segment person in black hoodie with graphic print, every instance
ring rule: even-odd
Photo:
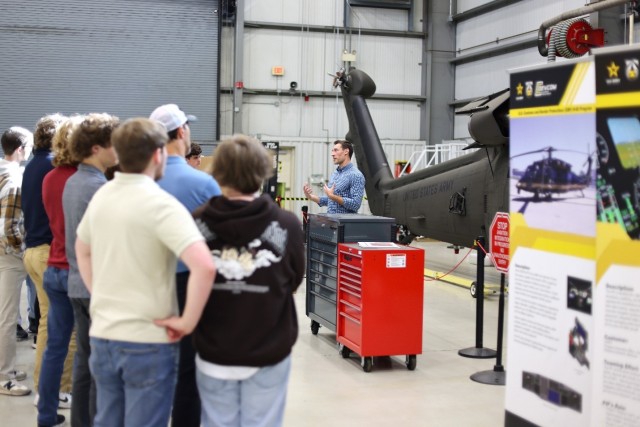
[[[243,135],[236,135],[218,146],[214,154],[213,175],[221,187],[222,196],[213,197],[193,213],[212,253],[218,270],[212,292],[194,334],[198,386],[202,402],[202,421],[204,426],[278,426],[282,424],[290,367],[290,353],[298,333],[296,312],[292,295],[301,282],[305,268],[302,227],[296,216],[279,208],[267,195],[257,196],[264,179],[270,177],[273,166],[271,155],[257,140]]]

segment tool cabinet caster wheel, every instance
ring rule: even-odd
[[[311,331],[313,335],[317,335],[320,327],[320,325],[319,323],[315,321],[311,321]]]
[[[408,355],[407,354],[405,363],[406,365],[408,370],[412,371],[415,370],[417,364],[417,360],[416,355]]]
[[[349,358],[351,351],[349,348],[341,344],[340,347],[339,352],[342,357],[346,359],[347,358]]]
[[[371,372],[372,368],[372,358],[370,357],[364,357],[362,361],[362,363],[363,371],[369,373],[367,372]]]
[[[476,298],[477,296],[477,285],[475,281],[471,283],[470,288],[470,293],[473,298]]]

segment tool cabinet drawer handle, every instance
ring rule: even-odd
[[[357,325],[361,325],[361,324],[360,320],[357,319],[344,313],[345,312],[340,312],[339,315],[357,324]]]

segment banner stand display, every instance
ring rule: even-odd
[[[576,425],[590,427],[634,427],[640,419],[640,255],[640,49],[636,46],[596,49],[590,57],[511,71],[510,128],[510,240],[509,299],[507,342],[509,369],[506,376],[505,405],[505,427]]]

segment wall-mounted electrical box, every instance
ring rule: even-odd
[[[342,55],[341,60],[344,62],[355,62],[356,60],[356,52],[354,51],[350,52],[346,51],[342,53]]]

